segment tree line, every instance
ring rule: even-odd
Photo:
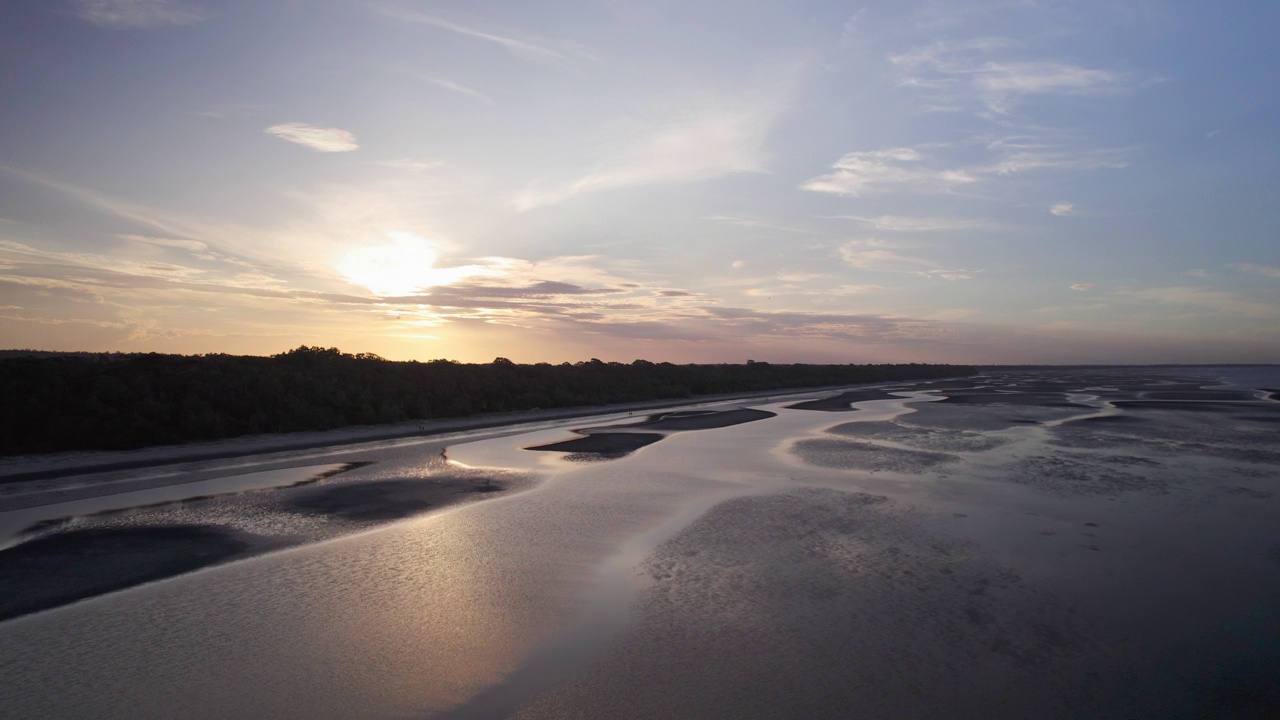
[[[350,354],[331,348],[304,346],[270,357],[224,355],[3,353],[0,369],[0,455],[81,450],[108,450],[227,438],[250,434],[330,429],[345,426],[464,416],[478,413],[607,404],[658,399],[679,399],[702,395],[890,381],[905,381],[976,374],[970,366],[913,364],[845,365],[779,364],[749,361],[745,364],[676,364],[638,360],[628,364],[593,360],[569,364],[517,364],[500,357],[488,364],[465,364],[449,360],[397,362],[366,353]]]

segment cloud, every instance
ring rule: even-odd
[[[983,219],[948,217],[894,216],[890,215],[872,216],[840,215],[842,216],[826,216],[835,219],[846,219],[870,226],[880,231],[910,232],[952,231],[970,229],[991,229],[999,226],[995,223]]]
[[[89,22],[106,27],[127,28],[148,28],[172,25],[190,25],[205,19],[208,15],[198,7],[180,0],[72,0],[71,7],[78,17]]]
[[[780,311],[765,311],[728,307],[703,307],[702,311],[707,317],[714,319],[721,332],[729,331],[734,334],[755,337],[802,337],[814,339],[836,339],[843,340],[858,339],[882,341],[891,339],[912,338],[935,335],[937,329],[927,322],[908,318],[878,314],[856,314]]]
[[[419,75],[420,79],[449,91],[471,97],[484,103],[490,105],[494,105],[494,101],[490,98],[482,93],[453,81],[438,77],[423,75]]]
[[[945,104],[968,106],[976,99],[982,110],[989,114],[1004,115],[1012,111],[1025,95],[1097,95],[1129,92],[1131,78],[1125,73],[1049,60],[1007,60],[990,58],[997,53],[1005,54],[1023,47],[1021,42],[1000,38],[980,38],[962,42],[939,42],[890,57],[890,61],[905,72],[899,83],[931,94]]]
[[[1263,276],[1276,279],[1280,279],[1280,267],[1250,263],[1233,264],[1231,267],[1239,271]]]
[[[800,185],[801,189],[854,197],[870,193],[898,191],[922,194],[950,193],[967,186],[975,186],[990,178],[1040,170],[1072,171],[1127,167],[1127,149],[1119,148],[1070,151],[1030,142],[1020,136],[1014,142],[1009,139],[987,142],[986,149],[999,157],[994,162],[962,164],[932,163],[934,157],[915,148],[903,147],[882,150],[849,152],[832,165],[834,172],[816,177]],[[871,224],[898,222],[900,230],[911,224],[911,220],[886,215],[879,219],[857,216],[844,216]],[[945,146],[934,146],[935,153],[945,150]]]
[[[1087,150],[1025,150],[1009,153],[997,163],[981,167],[975,171],[985,174],[1005,175],[1043,169],[1067,170],[1119,169],[1130,167],[1127,158],[1129,150],[1125,148],[1106,148]]]
[[[359,146],[354,135],[348,131],[336,128],[322,128],[298,122],[273,125],[265,129],[266,133],[274,135],[288,141],[305,146],[320,152],[347,152],[357,150]]]
[[[930,279],[941,279],[950,281],[959,280],[972,279],[975,273],[982,272],[979,270],[955,269],[938,269],[911,271],[913,275]]]
[[[1069,202],[1061,202],[1055,204],[1050,207],[1051,214],[1062,217],[1079,215],[1079,212],[1075,208],[1074,204]]]
[[[559,203],[579,195],[611,189],[661,183],[694,182],[740,173],[765,173],[767,157],[764,146],[768,133],[784,106],[785,90],[770,86],[733,98],[702,98],[701,103],[676,115],[651,122],[615,141],[601,153],[595,169],[575,179],[563,183],[533,184],[517,195],[514,205],[522,211]]]
[[[478,30],[440,18],[399,7],[382,5],[374,8],[376,12],[392,19],[438,27],[458,34],[498,45],[518,56],[544,61],[551,60],[561,60],[565,57],[559,52],[527,41]]]
[[[793,233],[808,233],[809,231],[797,228],[784,226],[753,218],[732,216],[706,216],[701,219],[705,220],[744,227],[783,231]]]
[[[156,230],[171,239],[199,240],[212,248],[216,246],[221,254],[243,258],[255,258],[261,255],[261,247],[252,240],[244,239],[253,233],[242,226],[226,224],[216,224],[146,206],[136,204],[75,185],[52,179],[36,173],[0,163],[0,170],[31,183],[51,189],[83,205],[103,212],[120,219]],[[234,253],[221,246],[231,246],[234,241]]]
[[[934,265],[933,261],[899,253],[889,244],[881,240],[873,238],[865,240],[851,240],[840,246],[838,252],[843,262],[851,267],[867,270],[903,270],[915,265]]]
[[[859,269],[879,272],[902,273],[930,279],[957,280],[970,279],[982,270],[939,268],[934,260],[901,252],[900,247],[876,238],[849,241],[838,248],[838,253],[845,265]]]
[[[494,101],[486,95],[474,89],[448,79],[406,67],[386,67],[386,71],[406,75],[457,94],[465,95],[488,105],[494,105]]]
[[[1030,93],[1087,94],[1111,91],[1121,86],[1124,81],[1123,75],[1105,70],[1092,69],[1065,63],[1036,61],[1009,63],[989,62],[969,72],[973,77],[975,84],[982,89],[1002,93]]]
[[[396,169],[418,172],[441,167],[445,164],[443,160],[417,160],[410,158],[402,158],[400,159],[373,161],[374,165]]]
[[[958,187],[977,182],[977,178],[971,172],[961,169],[935,169],[919,164],[928,157],[914,148],[901,147],[885,150],[849,152],[832,165],[834,172],[814,178],[800,186],[805,190],[857,197],[868,192],[881,192],[894,188],[907,188],[915,192],[936,193],[949,192]]]
[[[1096,288],[1096,285],[1092,283],[1076,283],[1069,286],[1071,290],[1079,292],[1085,292],[1090,291]]]
[[[208,252],[208,245],[202,241],[185,239],[154,237],[136,234],[118,234],[117,237],[126,240],[165,247],[177,248],[199,253]]]

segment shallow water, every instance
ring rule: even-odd
[[[1280,474],[1267,453],[1280,452],[1268,425],[1280,403],[1261,401],[1209,411],[1114,408],[1105,401],[1183,385],[1142,373],[1101,371],[982,378],[975,402],[943,403],[937,393],[866,402],[846,413],[787,408],[799,398],[745,404],[777,415],[729,427],[677,432],[622,458],[586,464],[523,448],[574,438],[568,428],[637,421],[624,416],[448,445],[446,466],[435,443],[402,443],[324,459],[374,463],[334,482],[344,487],[461,472],[470,477],[537,477],[527,490],[387,524],[356,525],[336,536],[320,533],[343,518],[298,516],[297,504],[218,506],[243,529],[276,523],[331,539],[174,578],[0,623],[0,706],[13,717],[850,717],[1128,717],[1267,717],[1280,703]],[[1033,396],[1011,404],[984,396],[1021,387]],[[1210,386],[1232,371],[1219,369],[1201,375]]]
[[[20,539],[17,534],[38,523],[146,506],[178,502],[190,499],[233,494],[280,487],[294,486],[343,469],[342,463],[321,465],[308,465],[264,471],[230,475],[180,484],[168,485],[12,510],[0,514],[0,549]]]

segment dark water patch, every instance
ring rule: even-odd
[[[992,431],[1005,430],[1019,426],[1036,424],[1051,420],[1063,419],[1082,413],[1080,409],[1037,406],[1021,406],[974,404],[950,404],[943,402],[931,402],[913,406],[917,411],[897,418],[896,422],[909,427],[973,431]]]
[[[1256,401],[1257,397],[1253,393],[1236,391],[1221,391],[1201,390],[1199,391],[1154,391],[1145,393],[1145,398],[1150,400],[1175,401],[1179,400],[1192,401]]]
[[[912,474],[921,474],[939,465],[958,460],[957,456],[951,454],[895,448],[874,444],[832,439],[807,439],[796,442],[791,450],[805,462],[816,466],[850,470],[873,471],[888,471]]]
[[[1008,444],[1009,440],[971,431],[950,429],[930,429],[906,426],[893,422],[851,422],[828,428],[828,433],[845,437],[890,441],[922,450],[948,453],[961,452],[984,452]]]
[[[1177,403],[1173,401],[1165,403],[1154,402],[1151,407],[1123,410],[1121,415],[1092,418],[1070,421],[1053,428],[1052,445],[1096,448],[1129,446],[1139,446],[1167,454],[1196,454],[1242,461],[1263,463],[1280,461],[1280,433],[1275,432],[1273,418],[1280,418],[1280,413],[1240,412],[1264,405],[1260,403],[1243,403],[1224,407],[1232,412],[1223,412],[1224,403],[1205,403],[1214,411],[1186,412],[1168,406]]]
[[[588,428],[577,431],[582,437],[548,444],[524,448],[528,450],[561,452],[568,453],[565,459],[576,462],[596,462],[622,458],[641,448],[659,441],[666,437],[666,433],[722,428],[775,417],[776,413],[756,409],[740,408],[726,411],[683,411],[657,414],[642,422],[603,428]],[[663,432],[613,432],[609,428],[641,428]]]
[[[1218,489],[1225,494],[1235,496],[1246,497],[1246,498],[1262,500],[1270,499],[1274,497],[1274,493],[1243,486],[1222,486]]]
[[[1082,424],[1116,426],[1131,426],[1147,424],[1149,420],[1131,415],[1103,415],[1101,416],[1092,416],[1068,421],[1063,425],[1070,424]]]
[[[252,541],[245,536],[220,527],[208,525],[180,525],[85,529],[49,535],[0,551],[0,620],[68,604],[83,599],[188,572],[236,557],[253,547]]]
[[[669,431],[685,431],[722,428],[777,416],[776,413],[757,409],[741,408],[736,410],[719,411],[667,413],[655,416],[645,422],[629,426]]]
[[[620,459],[630,454],[629,452],[609,453],[583,452],[567,453],[563,458],[564,460],[575,463],[592,463],[603,462]]]
[[[1168,482],[1163,473],[1155,472],[1141,474],[1118,470],[1096,461],[1091,456],[1071,454],[1056,454],[1051,456],[1034,456],[1023,459],[1009,467],[1008,479],[1012,482],[1066,496],[1089,495],[1102,495],[1113,496],[1130,492],[1144,492],[1154,494],[1168,493]]]
[[[1155,454],[1171,455],[1178,451],[1176,443],[1165,441],[1138,437],[1126,434],[1093,430],[1082,427],[1069,427],[1065,424],[1052,429],[1053,436],[1047,441],[1049,445],[1068,448],[1097,450],[1140,449]]]
[[[1280,415],[1272,414],[1268,415],[1256,414],[1248,415],[1231,415],[1232,419],[1252,423],[1273,424],[1280,423]]]
[[[594,432],[582,437],[539,446],[524,448],[528,450],[564,452],[577,455],[590,454],[601,456],[596,459],[614,459],[623,457],[641,448],[661,440],[666,436],[658,433],[604,432]]]
[[[1271,450],[1243,445],[1232,446],[1216,445],[1201,443],[1187,443],[1180,446],[1179,450],[1189,453],[1226,459],[1237,462],[1250,463],[1280,467],[1280,451]]]
[[[394,520],[412,516],[453,501],[460,494],[493,492],[505,489],[505,484],[487,477],[479,478],[447,478],[378,480],[317,487],[291,497],[284,503],[287,508],[299,512],[324,515],[352,522],[370,522]]]
[[[806,401],[787,406],[790,409],[796,409],[833,412],[845,412],[857,410],[851,407],[852,403],[891,399],[902,399],[902,397],[883,390],[875,389],[846,392],[832,397]]]
[[[1047,407],[1078,408],[1087,408],[1091,406],[1069,402],[1063,394],[1048,394],[1013,392],[1009,393],[962,393],[950,394],[941,402],[957,404],[1000,405],[1021,405]]]
[[[1098,462],[1114,465],[1135,466],[1150,468],[1160,468],[1165,466],[1161,463],[1150,458],[1131,455],[1118,455],[1108,454],[1095,457]]]
[[[1246,403],[1231,403],[1212,401],[1186,401],[1170,400],[1166,401],[1154,400],[1119,400],[1111,402],[1114,406],[1126,409],[1146,411],[1151,410],[1202,412],[1216,412],[1220,413],[1237,412],[1247,407]],[[1259,409],[1271,409],[1267,406],[1253,399],[1250,404]]]
[[[1233,475],[1251,480],[1280,483],[1280,467],[1271,466],[1269,467],[1248,467],[1234,466],[1229,469]]]

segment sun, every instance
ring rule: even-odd
[[[388,233],[389,243],[352,249],[346,253],[336,265],[336,269],[349,281],[366,288],[376,295],[387,297],[412,295],[430,287],[450,284],[468,277],[492,273],[482,267],[472,265],[452,268],[437,268],[438,252],[430,241],[409,233]]]

